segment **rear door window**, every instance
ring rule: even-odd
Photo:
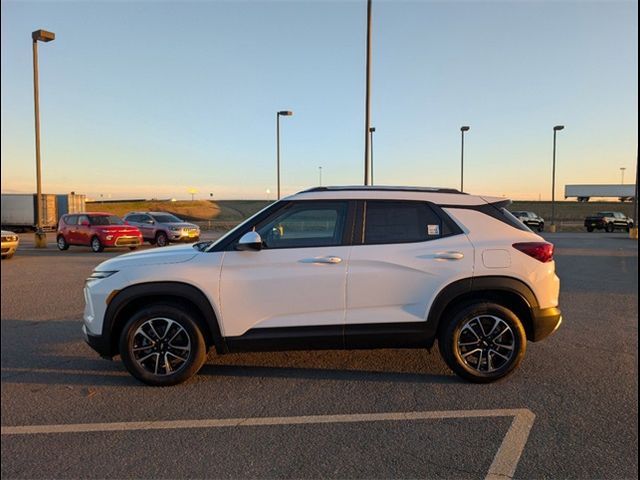
[[[363,243],[368,245],[377,244],[386,244],[420,242],[436,239],[442,236],[443,225],[440,218],[427,203],[414,201],[367,201],[365,205],[364,222],[364,234]]]
[[[68,225],[77,225],[78,221],[78,216],[76,215],[69,215],[64,218],[64,223]]]

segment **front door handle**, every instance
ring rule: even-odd
[[[453,251],[449,251],[451,252],[443,252],[435,254],[435,259],[457,260],[464,258],[464,254],[461,252]]]
[[[334,256],[331,256],[327,257],[319,257],[304,259],[300,262],[305,263],[328,264],[338,264],[342,262],[342,258]]]

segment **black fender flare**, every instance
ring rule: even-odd
[[[537,310],[539,306],[537,299],[531,288],[522,281],[513,277],[503,276],[479,276],[466,278],[456,281],[446,286],[438,293],[429,310],[427,318],[427,322],[428,337],[435,339],[437,335],[442,316],[446,309],[458,298],[475,293],[502,291],[517,295],[525,302],[531,312]]]
[[[108,338],[113,345],[112,333],[116,322],[120,315],[132,302],[145,297],[176,297],[186,300],[197,308],[209,330],[213,342],[218,352],[225,353],[226,349],[215,311],[208,298],[199,288],[187,283],[167,281],[169,282],[150,282],[132,285],[117,292],[109,302],[104,318],[102,329],[102,338]]]

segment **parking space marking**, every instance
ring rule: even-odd
[[[485,479],[495,480],[512,478],[515,472],[535,418],[534,413],[527,409],[497,409],[489,410],[422,411],[352,414],[296,416],[284,417],[266,417],[214,419],[97,423],[48,425],[1,426],[1,436],[20,435],[131,431],[202,428],[216,428],[316,424],[377,422],[382,421],[408,421],[471,418],[514,417],[512,422],[495,456]]]

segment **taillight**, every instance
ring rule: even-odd
[[[513,244],[514,248],[530,256],[543,263],[549,262],[553,260],[554,248],[553,244],[546,242],[524,242],[522,243],[517,243]]]

